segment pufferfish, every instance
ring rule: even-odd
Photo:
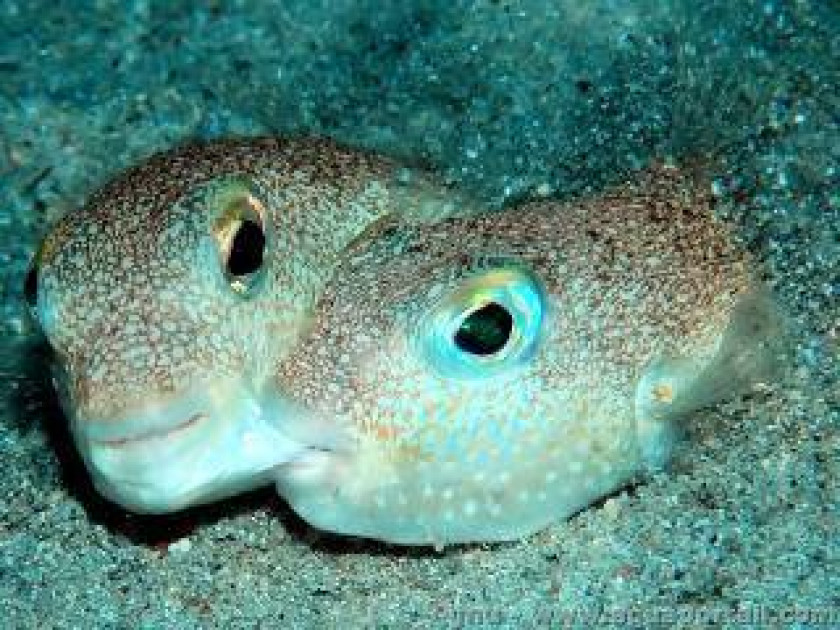
[[[315,140],[253,140],[215,143],[157,156],[98,192],[83,211],[69,215],[44,239],[29,279],[31,307],[58,356],[58,384],[79,450],[98,489],[134,512],[169,512],[272,482],[294,510],[319,529],[406,544],[440,544],[519,539],[579,510],[667,460],[682,416],[743,389],[763,376],[777,322],[774,308],[755,279],[752,261],[711,211],[711,197],[696,178],[659,166],[597,196],[569,201],[536,201],[498,211],[485,210],[426,174],[407,176],[389,161]]]
[[[712,196],[695,177],[658,165],[597,197],[564,202],[536,201],[497,212],[446,218],[434,223],[407,225],[398,219],[378,222],[349,247],[319,300],[312,327],[278,367],[275,383],[296,415],[328,426],[336,436],[335,449],[314,450],[276,471],[277,490],[304,519],[318,528],[406,544],[435,544],[518,539],[577,512],[642,474],[665,466],[685,414],[738,393],[772,376],[777,365],[782,321],[768,293],[756,278],[755,264],[711,211]]]
[[[85,207],[60,219],[41,243],[26,278],[25,289],[31,312],[54,350],[56,367],[53,379],[70,423],[71,433],[97,490],[116,503],[140,513],[166,513],[271,483],[274,468],[301,450],[330,447],[332,436],[315,425],[305,427],[292,444],[282,422],[284,400],[273,385],[277,366],[311,319],[314,306],[344,247],[380,217],[405,215],[407,221],[428,220],[450,212],[458,196],[426,174],[362,152],[347,150],[327,140],[258,138],[247,140],[226,140],[179,148],[156,156],[121,175],[94,194]]]

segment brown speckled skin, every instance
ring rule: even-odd
[[[324,528],[405,543],[514,539],[574,512],[624,482],[645,466],[634,404],[639,379],[654,360],[689,360],[688,378],[694,378],[714,356],[736,303],[752,289],[748,257],[734,245],[725,226],[713,218],[709,195],[697,183],[674,170],[654,168],[628,184],[593,198],[566,202],[540,201],[479,217],[453,217],[433,225],[375,228],[350,251],[320,300],[313,329],[280,367],[280,387],[320,417],[330,418],[354,435],[355,445],[316,481],[280,478],[280,490],[306,519]],[[525,365],[489,378],[457,379],[438,372],[415,348],[426,332],[424,316],[436,302],[485,270],[508,266],[527,270],[541,282],[548,310],[536,353]]]
[[[422,196],[413,194],[429,182],[398,183],[394,165],[384,159],[342,148],[325,139],[286,140],[263,138],[221,141],[189,146],[156,156],[120,176],[95,194],[83,210],[67,215],[46,238],[39,255],[40,298],[45,304],[43,322],[47,335],[68,368],[71,404],[88,420],[106,422],[141,400],[172,394],[198,378],[244,370],[265,374],[287,340],[293,339],[327,276],[336,253],[369,223],[386,214],[410,211]],[[268,210],[269,236],[265,282],[253,295],[241,296],[227,288],[211,235],[205,188],[217,179],[241,176],[251,181]]]
[[[702,183],[662,166],[634,175],[630,183],[584,200],[536,202],[488,213],[420,172],[410,175],[389,161],[319,140],[250,139],[185,147],[150,159],[100,190],[83,210],[65,217],[45,240],[39,253],[38,316],[65,369],[64,389],[77,441],[101,491],[134,510],[168,511],[246,489],[271,475],[284,498],[309,522],[325,529],[404,543],[438,543],[517,538],[576,511],[621,485],[667,450],[664,428],[671,416],[727,394],[726,374],[715,379],[713,397],[694,390],[728,343],[726,331],[737,305],[753,288],[748,259],[714,215]],[[428,316],[466,287],[484,289],[502,282],[529,309],[538,303],[544,313],[527,354],[447,373],[447,355],[428,355],[423,342],[440,322]],[[266,256],[258,279],[243,292],[230,286],[213,228],[224,193],[243,185],[265,209]],[[160,434],[123,440],[140,422],[163,422]],[[102,447],[97,429],[115,427],[117,439]],[[157,444],[167,448],[165,463],[158,458]],[[176,422],[200,418],[182,431]]]

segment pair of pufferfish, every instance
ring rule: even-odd
[[[317,528],[404,544],[440,544],[518,539],[580,510],[645,472],[665,465],[682,420],[700,407],[743,392],[766,375],[779,319],[750,258],[712,211],[713,198],[702,176],[663,166],[651,167],[594,196],[566,201],[537,200],[492,210],[427,173],[325,140],[260,138],[185,146],[153,157],[101,188],[84,208],[62,218],[42,241],[26,281],[31,311],[56,354],[55,381],[77,446],[99,492],[136,513],[166,513],[272,483],[296,512]]]

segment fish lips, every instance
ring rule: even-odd
[[[105,496],[129,510],[141,513],[165,513],[220,499],[271,483],[278,467],[304,462],[313,455],[331,452],[341,447],[342,436],[327,424],[314,422],[272,387],[256,388],[244,377],[227,377],[204,382],[173,395],[159,396],[152,392],[143,404],[106,418],[85,414],[84,409],[71,410],[71,427],[76,443],[96,487]]]

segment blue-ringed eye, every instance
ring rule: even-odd
[[[492,375],[521,364],[531,356],[537,345],[545,310],[543,293],[536,279],[528,271],[518,268],[504,268],[484,271],[465,280],[455,289],[440,299],[422,317],[416,329],[422,350],[432,367],[445,376],[461,378],[480,378]]]

